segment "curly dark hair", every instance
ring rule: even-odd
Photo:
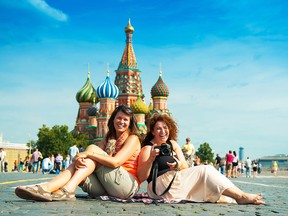
[[[111,117],[109,118],[107,126],[108,126],[108,131],[106,135],[106,141],[107,143],[109,138],[115,138],[116,140],[116,131],[114,125],[114,120],[118,112],[122,112],[130,117],[130,123],[129,127],[130,131],[129,130],[130,134],[138,135],[138,130],[137,121],[135,116],[133,112],[130,107],[123,105],[119,105],[113,112],[111,115]]]
[[[148,132],[145,138],[142,143],[142,145],[150,141],[154,138],[154,135],[152,133],[157,122],[160,121],[165,122],[169,130],[169,140],[173,140],[177,141],[178,131],[177,123],[167,114],[166,113],[164,114],[154,113],[150,118],[148,122]]]

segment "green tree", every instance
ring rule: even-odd
[[[51,128],[50,128],[43,124],[42,128],[39,128],[37,146],[39,150],[40,151],[41,151],[44,157],[49,156],[47,155],[52,154],[57,155],[57,153],[61,153],[62,155],[66,155],[69,148],[73,143],[77,143],[71,132],[68,131],[68,126],[64,125],[58,126],[60,125],[56,125]]]
[[[201,146],[197,149],[196,154],[197,155],[200,157],[201,161],[202,162],[206,161],[207,159],[209,163],[214,161],[214,153],[213,153],[211,148],[209,144],[205,142],[205,143],[199,145]]]
[[[86,148],[89,144],[89,139],[88,135],[83,134],[79,133],[76,133],[72,131],[69,133],[71,133],[74,139],[74,143],[76,143],[76,144],[79,148],[81,144],[82,146],[82,147],[86,149]],[[93,143],[94,142],[90,143],[93,144]]]

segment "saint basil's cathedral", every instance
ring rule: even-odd
[[[169,95],[169,90],[162,78],[162,74],[161,69],[158,79],[151,89],[151,97],[149,106],[146,105],[143,100],[144,96],[142,89],[141,72],[138,68],[136,59],[132,43],[132,38],[134,29],[129,20],[128,19],[128,24],[125,28],[126,38],[126,45],[116,73],[115,82],[113,83],[110,78],[110,73],[107,69],[106,79],[95,89],[90,80],[90,72],[88,72],[87,80],[83,87],[76,93],[76,99],[79,104],[78,114],[77,114],[75,127],[73,131],[74,135],[79,134],[79,133],[88,135],[89,139],[89,143],[94,143],[99,144],[108,130],[107,123],[112,113],[117,106],[122,104],[131,108],[137,119],[137,124],[141,134],[146,134],[147,128],[145,120],[153,113],[166,113],[172,115],[167,107],[167,99]]]

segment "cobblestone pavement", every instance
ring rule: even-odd
[[[44,175],[40,173],[35,174],[29,173],[0,173],[0,215],[28,215],[32,216],[55,215],[61,216],[68,215],[157,215],[230,215],[254,215],[258,216],[263,215],[267,216],[274,215],[288,215],[288,173],[280,176],[271,176],[271,174],[262,175],[255,178],[250,178],[240,177],[235,179],[231,179],[236,185],[246,192],[257,193],[263,193],[267,204],[258,206],[252,205],[221,204],[201,203],[171,204],[160,204],[128,203],[122,203],[110,201],[104,201],[92,199],[81,198],[74,202],[38,202],[22,200],[15,195],[14,192],[16,186],[36,184],[49,181],[55,175]],[[143,184],[139,192],[145,192],[146,184]],[[79,189],[75,192],[80,196],[85,194]]]

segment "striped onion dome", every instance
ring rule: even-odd
[[[76,95],[76,99],[78,102],[79,103],[84,102],[88,102],[92,103],[94,98],[96,97],[96,92],[96,91],[91,83],[90,78],[90,72],[88,72],[88,75],[87,80],[83,87],[78,91]],[[94,100],[97,102],[98,102],[97,98]]]
[[[147,106],[142,99],[140,95],[139,95],[136,101],[131,105],[131,110],[132,108],[133,113],[138,114],[148,114],[149,112],[149,110]]]
[[[107,70],[107,73],[105,81],[98,87],[96,91],[98,98],[112,98],[116,99],[117,98],[119,94],[119,90],[117,86],[112,82],[111,82],[109,74],[109,70]]]
[[[160,71],[160,74],[158,79],[154,86],[151,89],[151,96],[154,97],[160,96],[163,97],[168,97],[169,95],[169,90],[167,86],[164,82],[162,78],[162,71]]]
[[[87,113],[88,111],[88,116],[96,116],[97,112],[96,101],[95,103],[96,98],[94,97],[92,106],[88,108]]]

